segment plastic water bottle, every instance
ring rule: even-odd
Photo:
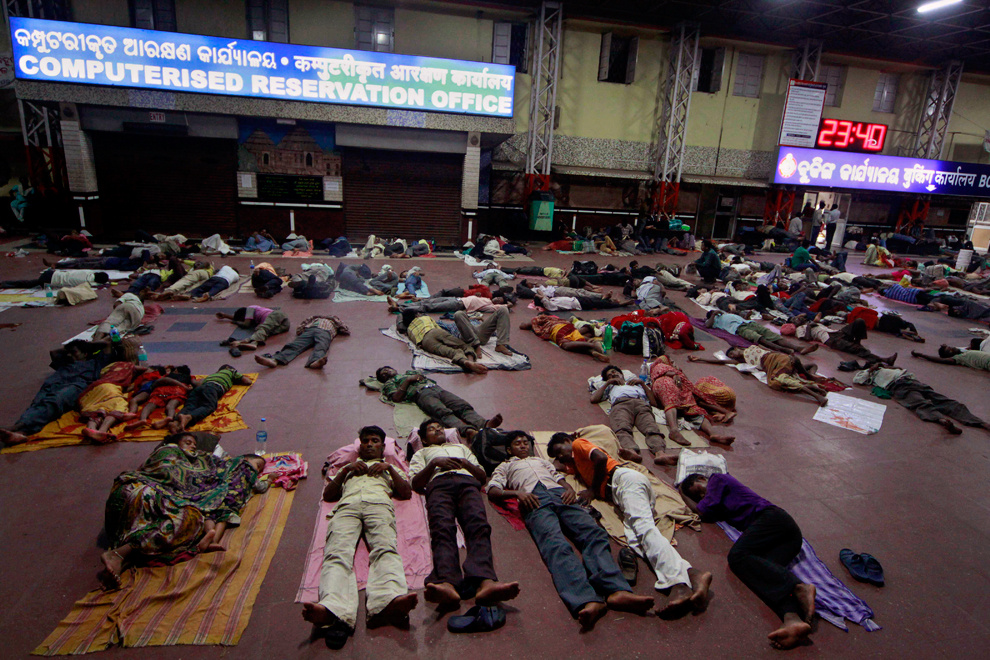
[[[268,436],[266,424],[266,418],[261,418],[260,425],[256,434],[256,446],[255,455],[264,456],[267,452],[267,442]]]
[[[255,267],[255,263],[254,265],[253,258],[250,262],[249,266],[252,271]]]
[[[613,336],[613,327],[609,324],[604,327],[603,333],[603,341],[602,343],[604,352],[608,353],[612,350]]]
[[[45,286],[45,296],[46,298],[50,298],[54,296],[54,294],[52,288],[50,284],[46,283]]]
[[[139,344],[138,353],[138,357],[139,363],[142,367],[147,363],[148,359],[148,355],[144,346]]]
[[[121,342],[121,336],[119,332],[115,326],[111,325],[109,333],[110,338],[112,343],[117,343]]]
[[[644,357],[641,367],[639,377],[644,383],[649,383],[649,358]]]

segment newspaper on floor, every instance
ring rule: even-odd
[[[827,394],[828,402],[827,406],[818,408],[813,419],[831,425],[851,430],[863,434],[876,434],[881,428],[886,408],[885,405],[832,392]]]

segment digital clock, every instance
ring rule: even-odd
[[[816,142],[818,148],[835,150],[865,152],[881,152],[884,146],[888,126],[883,124],[856,122],[848,120],[832,119],[821,119]]]

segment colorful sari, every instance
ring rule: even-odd
[[[651,388],[658,400],[662,402],[664,410],[677,409],[680,414],[690,416],[703,416],[711,421],[711,415],[705,408],[698,404],[698,400],[710,405],[715,403],[714,399],[697,388],[687,376],[679,368],[675,367],[667,356],[661,356],[650,367]]]
[[[196,544],[206,532],[205,521],[236,523],[240,512],[250,498],[258,475],[254,468],[244,457],[222,458],[203,452],[188,454],[177,446],[169,444],[157,448],[138,471],[124,472],[116,478],[106,505],[106,528],[112,547],[129,544],[147,558],[166,562],[197,552]]]

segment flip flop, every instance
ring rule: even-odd
[[[242,353],[240,349],[236,347],[231,347],[229,350],[229,354],[233,357],[239,357],[243,354]]]
[[[505,625],[506,617],[505,612],[500,606],[487,606],[475,605],[467,611],[464,615],[451,617],[448,621],[447,628],[450,633],[464,633],[491,632]]]
[[[331,650],[340,650],[345,645],[347,640],[354,632],[343,622],[339,622],[331,626],[326,627],[322,632],[326,647]]]
[[[623,578],[632,586],[635,586],[638,575],[638,563],[636,553],[626,546],[620,549],[617,562],[621,570]]]
[[[865,561],[865,569],[868,577],[867,581],[879,587],[883,587],[885,583],[883,568],[877,559],[873,556],[867,553],[863,553],[859,556]]]
[[[839,551],[839,558],[841,562],[847,569],[855,580],[862,582],[870,582],[870,577],[866,565],[866,561],[862,555],[854,553],[851,549],[845,548]]]

